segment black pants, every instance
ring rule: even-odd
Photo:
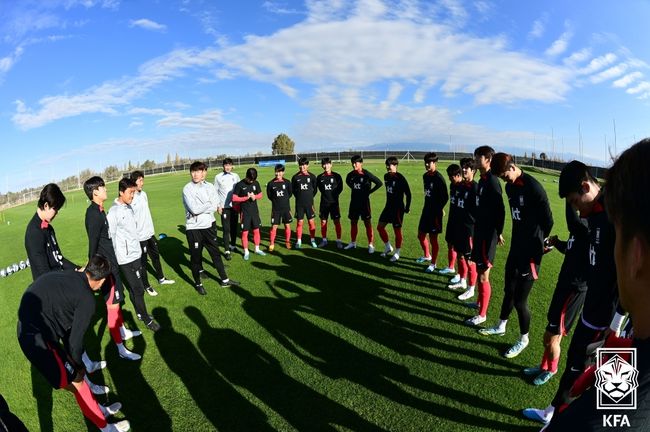
[[[142,279],[142,274],[143,272],[140,259],[139,259],[130,263],[119,265],[122,276],[123,275],[125,284],[129,292],[130,297],[139,318],[146,322],[148,321],[148,313],[144,298],[144,287]]]
[[[190,265],[193,277],[196,285],[201,284],[200,271],[202,268],[202,255],[203,247],[205,246],[221,279],[228,279],[221,257],[217,239],[216,229],[216,225],[214,222],[210,228],[202,229],[194,229],[185,231],[188,242],[188,246],[190,253]]]
[[[522,270],[510,258],[506,264],[504,295],[500,316],[500,320],[507,320],[514,307],[517,311],[521,335],[529,333],[531,316],[528,306],[528,297],[535,281],[536,273],[529,269]]]
[[[223,208],[221,216],[221,220],[223,232],[223,236],[224,248],[228,251],[229,246],[235,247],[237,239],[237,226],[239,222],[238,219],[238,212],[231,208]]]
[[[151,286],[148,280],[147,271],[148,256],[151,257],[151,261],[156,273],[157,280],[163,279],[164,277],[160,260],[160,256],[157,242],[154,235],[147,240],[140,242],[142,253],[141,260],[142,272],[141,276],[144,287],[147,288]]]

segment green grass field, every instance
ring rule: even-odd
[[[545,256],[540,276],[529,298],[532,314],[531,345],[518,357],[509,361],[500,355],[519,335],[516,313],[511,314],[506,337],[485,338],[462,322],[474,313],[455,298],[458,293],[446,290],[446,277],[424,274],[425,266],[414,262],[422,254],[417,238],[417,225],[423,199],[421,188],[422,162],[401,163],[400,168],[414,192],[411,214],[405,216],[403,257],[395,264],[378,255],[384,245],[375,231],[376,254],[368,256],[364,229],[360,224],[357,250],[343,252],[335,249],[333,225],[330,221],[330,245],[325,249],[286,250],[280,229],[275,253],[262,257],[253,255],[247,263],[239,254],[226,264],[229,276],[242,282],[242,289],[224,289],[217,286],[216,273],[205,258],[207,296],[200,296],[192,289],[186,240],[180,229],[185,222],[180,190],[190,178],[188,172],[145,178],[157,233],[168,235],[159,243],[166,275],[178,283],[157,288],[160,296],[146,298],[148,306],[165,329],[154,335],[141,325],[144,336],[125,343],[144,358],[139,362],[120,360],[107,332],[104,309],[99,306],[93,333],[86,338],[90,357],[108,360],[108,368],[91,376],[94,382],[107,384],[113,391],[99,402],[122,401],[123,409],[117,418],[129,418],[133,431],[383,430],[394,431],[539,430],[537,424],[521,418],[521,408],[548,405],[559,378],[538,389],[523,378],[521,368],[539,363],[543,349],[541,339],[546,323],[546,312],[563,256],[555,251]],[[0,392],[31,431],[66,431],[95,430],[84,421],[72,395],[63,391],[52,392],[42,377],[34,376],[16,341],[16,314],[21,295],[31,281],[31,273],[26,270],[0,280],[0,338],[3,347],[0,368]],[[65,256],[82,265],[88,250],[83,218],[88,202],[81,191],[67,194],[68,201],[53,223]],[[37,205],[31,204],[3,211],[5,223],[0,224],[0,266],[25,259],[24,230]],[[503,292],[503,271],[508,250],[511,224],[506,218],[506,246],[499,248],[491,276],[493,291],[487,325],[498,319]],[[547,190],[555,220],[554,233],[566,238],[563,202],[558,198],[555,174],[533,173]],[[267,246],[270,205],[266,198],[259,202],[263,225],[262,245]],[[375,226],[386,197],[382,187],[371,199]],[[349,241],[349,222],[346,218],[349,194],[347,187],[341,198],[345,242]],[[132,304],[127,300],[124,314],[131,329],[135,327]],[[438,266],[446,266],[447,252],[442,235]],[[385,169],[378,161],[365,166],[381,178]],[[272,179],[272,168],[260,168],[260,184]],[[346,164],[333,168],[345,176],[350,166]],[[117,186],[109,184],[109,197],[116,197]],[[320,170],[318,164],[311,164],[316,175]],[[438,164],[443,175],[447,163]],[[298,168],[288,167],[288,177]],[[236,169],[242,176],[247,167]],[[211,170],[208,181],[218,172]]]

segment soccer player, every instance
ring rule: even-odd
[[[128,329],[124,326],[121,305],[124,301],[124,289],[119,273],[119,267],[109,232],[109,226],[103,204],[107,198],[106,187],[102,177],[94,176],[85,181],[83,186],[85,194],[91,202],[85,213],[85,225],[89,242],[88,259],[98,254],[107,258],[111,266],[111,276],[107,278],[102,290],[107,309],[107,324],[109,328],[109,332],[118,349],[120,357],[130,360],[139,360],[141,356],[128,350],[122,342],[141,335],[141,331]]]
[[[214,185],[205,181],[207,167],[204,162],[196,161],[190,165],[191,181],[184,186],[182,194],[186,218],[186,235],[188,242],[190,254],[190,265],[196,291],[201,295],[207,294],[201,281],[202,257],[203,246],[206,247],[221,280],[221,287],[238,286],[239,283],[228,278],[219,251],[214,213],[217,209],[218,199]]]
[[[544,409],[527,408],[523,413],[526,417],[546,423],[550,421],[556,410],[560,411],[570,400],[570,389],[584,370],[588,361],[588,346],[604,339],[608,333],[618,333],[624,317],[624,310],[617,308],[618,294],[616,285],[617,271],[614,259],[615,230],[605,211],[605,195],[597,180],[586,165],[578,161],[572,161],[563,168],[559,181],[559,193],[561,198],[566,198],[571,205],[580,212],[581,218],[586,218],[588,225],[589,249],[589,263],[586,282],[588,287],[581,315],[568,348],[566,363],[557,391],[550,405]]]
[[[154,296],[158,294],[148,281],[147,270],[148,256],[150,256],[156,275],[158,281],[160,285],[174,284],[175,280],[166,279],[163,273],[158,246],[155,236],[155,232],[152,218],[148,202],[148,196],[143,189],[144,181],[144,172],[137,170],[131,173],[130,178],[136,183],[136,191],[131,204],[135,217],[138,236],[142,253],[141,260],[142,270],[141,275],[145,290],[149,295]]]
[[[287,249],[291,249],[291,245],[290,241],[291,235],[291,222],[293,221],[290,208],[290,199],[292,195],[292,186],[290,181],[284,178],[285,168],[284,164],[276,164],[274,169],[275,173],[274,179],[267,183],[267,195],[272,204],[271,219],[271,225],[269,251],[272,252],[274,248],[277,231],[277,228],[280,223],[284,224],[285,230],[285,244]]]
[[[379,218],[377,229],[381,238],[385,245],[384,250],[381,256],[385,257],[393,251],[388,234],[385,228],[388,223],[392,224],[395,234],[395,251],[389,261],[396,262],[400,257],[401,248],[403,240],[402,232],[401,228],[404,214],[409,213],[411,201],[411,193],[409,185],[405,177],[397,171],[399,162],[396,157],[392,156],[385,160],[387,172],[384,176],[384,182],[386,189],[386,204]],[[406,204],[403,202],[406,197]]]
[[[437,170],[436,164],[439,158],[435,152],[426,153],[424,157],[425,172],[422,177],[424,189],[424,204],[418,227],[418,238],[423,251],[423,256],[417,259],[416,262],[421,263],[430,262],[426,272],[432,272],[436,270],[436,264],[439,251],[438,235],[442,230],[443,210],[449,198],[446,185],[443,177]]]
[[[217,212],[220,214],[223,232],[223,236],[225,255],[225,260],[231,260],[231,252],[236,249],[238,214],[235,208],[232,204],[232,192],[235,185],[241,181],[239,175],[233,171],[233,160],[230,158],[224,158],[222,163],[223,167],[223,171],[215,176],[214,184],[216,189],[218,199],[217,206]]]
[[[381,180],[371,173],[363,168],[363,158],[358,155],[354,155],[351,159],[353,170],[346,175],[346,183],[351,190],[351,195],[348,216],[351,222],[351,242],[344,249],[348,250],[356,248],[356,240],[358,232],[358,221],[360,217],[363,220],[366,230],[368,242],[368,251],[371,255],[375,251],[374,242],[374,235],[371,220],[371,216],[370,195],[382,186]]]
[[[341,175],[332,171],[332,164],[331,159],[326,157],[321,160],[321,164],[323,169],[323,173],[319,174],[316,180],[318,189],[321,193],[321,198],[319,210],[319,217],[321,221],[321,230],[322,240],[318,247],[325,247],[328,243],[327,236],[328,218],[331,216],[335,226],[337,248],[342,249],[341,233],[339,197],[343,189],[343,181]]]
[[[148,312],[144,298],[144,285],[142,279],[143,268],[141,258],[142,252],[140,245],[134,210],[131,206],[137,187],[135,182],[129,178],[122,178],[118,185],[118,196],[109,210],[107,217],[109,232],[121,274],[124,278],[138,318],[144,322],[147,328],[155,332],[160,330],[160,326]]]
[[[534,376],[533,384],[542,385],[549,381],[557,372],[561,351],[560,339],[568,334],[581,310],[587,290],[586,280],[589,254],[588,229],[585,220],[580,219],[575,209],[567,201],[565,211],[569,237],[567,241],[559,240],[557,236],[549,236],[549,246],[554,247],[564,254],[564,259],[558,278],[555,290],[547,314],[548,323],[543,337],[544,351],[540,365],[524,369],[524,374]]]
[[[449,283],[448,288],[454,290],[462,289],[466,290],[458,296],[458,300],[468,300],[474,296],[477,277],[476,264],[470,261],[472,250],[472,239],[477,212],[476,201],[478,186],[474,179],[476,171],[473,158],[464,158],[459,161],[462,172],[463,181],[456,186],[454,230],[452,237],[451,246],[458,255],[459,264],[458,281]],[[469,288],[466,280],[469,279]]]
[[[545,190],[535,178],[524,172],[515,164],[511,155],[504,153],[496,153],[492,159],[491,168],[492,173],[506,182],[506,190],[512,215],[512,230],[511,245],[506,264],[504,296],[501,308],[500,321],[497,326],[481,329],[479,333],[485,335],[505,335],[508,318],[513,309],[516,309],[519,320],[520,339],[503,354],[507,358],[515,358],[528,346],[530,322],[531,318],[528,306],[528,297],[535,281],[538,277],[542,259],[545,249],[545,242],[551,231],[554,222]]]
[[[296,230],[296,235],[297,239],[296,244],[297,249],[301,248],[302,244],[303,220],[305,216],[308,220],[311,244],[312,247],[316,248],[315,233],[316,232],[315,225],[314,198],[318,190],[316,182],[316,176],[309,172],[309,162],[307,158],[301,157],[298,162],[300,171],[293,176],[291,182],[296,204],[295,215],[297,223]]]
[[[450,182],[449,191],[449,213],[447,225],[445,233],[445,240],[447,244],[448,252],[448,266],[438,271],[439,274],[447,275],[455,272],[455,266],[457,254],[453,246],[453,236],[455,232],[455,226],[457,222],[456,209],[456,200],[459,195],[459,191],[458,187],[462,180],[462,176],[461,167],[456,164],[450,164],[446,170]],[[425,271],[431,273],[436,270],[435,266],[430,265]],[[456,283],[460,281],[460,276],[456,276],[449,283]]]
[[[266,255],[260,248],[260,244],[261,238],[259,229],[261,224],[257,202],[263,196],[260,184],[257,180],[257,170],[254,168],[247,168],[245,179],[236,184],[233,190],[232,201],[240,204],[242,234],[242,246],[244,253],[244,260],[249,260],[248,237],[249,231],[253,230],[254,248],[255,254],[262,256]]]
[[[471,261],[476,264],[478,276],[478,314],[465,322],[469,325],[478,325],[485,322],[491,294],[491,287],[489,279],[490,270],[493,264],[496,253],[496,246],[505,244],[502,234],[505,217],[505,210],[502,197],[502,189],[496,176],[491,173],[490,166],[495,150],[488,146],[481,146],[475,149],[474,154],[476,165],[480,173],[480,178],[478,182],[478,194],[476,203],[478,208],[473,240]]]
[[[90,259],[83,272],[68,270],[47,273],[30,285],[22,297],[18,311],[18,341],[22,351],[33,366],[41,373],[54,389],[65,389],[73,393],[84,416],[102,431],[127,431],[131,427],[126,419],[116,423],[108,423],[105,418],[116,413],[122,408],[119,402],[106,407],[99,405],[90,390],[84,378],[86,371],[82,362],[83,340],[95,311],[96,304],[93,292],[99,291],[111,271],[109,261],[101,256],[95,256]]]

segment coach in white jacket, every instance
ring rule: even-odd
[[[236,184],[240,182],[240,178],[238,174],[233,171],[233,162],[231,158],[225,158],[223,161],[223,171],[215,176],[214,184],[217,192],[218,201],[217,204],[217,211],[221,217],[225,255],[226,260],[231,260],[231,252],[236,249],[238,214],[237,210],[233,207],[232,202],[233,189]]]
[[[183,202],[186,214],[186,233],[190,255],[190,265],[196,289],[199,294],[205,296],[206,292],[201,282],[200,275],[203,247],[205,246],[221,279],[221,287],[239,285],[236,281],[229,279],[225,270],[218,245],[214,212],[217,211],[218,197],[214,185],[205,181],[207,166],[202,162],[198,161],[191,164],[190,168],[191,180],[183,189]]]
[[[159,325],[148,313],[144,298],[144,287],[142,279],[141,251],[134,212],[131,206],[136,189],[135,182],[129,178],[122,178],[119,183],[119,194],[107,215],[110,235],[120,270],[130,295],[133,304],[139,319],[143,321],[148,328],[154,332],[160,329]]]

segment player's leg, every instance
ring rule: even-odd
[[[202,260],[203,242],[200,230],[195,229],[193,230],[187,230],[186,234],[190,256],[190,267],[194,282],[194,287],[200,294],[205,295],[205,291],[202,284],[201,280]]]
[[[149,294],[153,296],[157,295],[157,292],[151,286],[148,279],[147,270],[148,262],[149,248],[148,241],[146,240],[144,241],[140,241],[141,255],[140,260],[143,271],[141,276],[143,284],[144,284],[145,288]]]

